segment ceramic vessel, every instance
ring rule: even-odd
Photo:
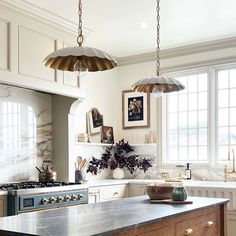
[[[175,201],[183,201],[187,199],[187,192],[185,187],[183,186],[178,186],[174,187],[172,194],[172,199]]]
[[[86,179],[86,175],[84,171],[80,170],[76,170],[75,173],[75,183],[80,183],[81,181],[85,181]]]
[[[117,168],[113,170],[113,178],[116,179],[123,179],[124,177],[124,170],[121,168]]]

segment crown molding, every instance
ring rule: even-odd
[[[48,25],[70,34],[71,35],[77,35],[78,25],[75,23],[66,19],[47,10],[39,7],[35,5],[24,0],[0,0],[0,5],[4,6],[17,12],[26,17],[31,18],[45,25]],[[85,29],[83,26],[83,32],[85,37],[89,36],[93,31],[92,30],[85,27]]]
[[[190,45],[166,49],[160,51],[160,58],[162,59],[166,59],[183,56],[194,54],[207,52],[212,51],[229,48],[236,47],[236,37],[230,37],[228,38],[227,38],[216,40],[193,44]],[[122,57],[118,58],[119,67],[120,66],[122,66],[134,64],[151,61],[155,61],[156,59],[156,52],[150,52],[148,53],[140,54],[132,56]]]

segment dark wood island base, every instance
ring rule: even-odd
[[[137,235],[142,236],[189,236],[187,235],[196,236],[227,236],[227,225],[226,227],[227,219],[227,207],[226,203],[221,205],[208,207],[208,208],[197,210],[191,212],[183,215],[176,216],[161,220],[155,223],[148,224],[117,233],[111,235],[113,236],[133,236]]]

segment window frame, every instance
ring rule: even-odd
[[[216,168],[223,167],[227,162],[218,160],[218,71],[225,70],[236,69],[236,63],[230,63],[226,64],[223,64],[205,67],[193,68],[187,70],[173,71],[175,72],[165,73],[165,75],[177,77],[180,76],[187,76],[192,74],[207,73],[208,79],[208,109],[207,113],[208,115],[208,119],[207,123],[208,127],[207,137],[208,143],[207,151],[208,155],[208,159],[207,163],[193,163],[192,166],[197,167]],[[158,164],[163,167],[175,167],[178,163],[168,163],[166,152],[168,147],[167,134],[168,127],[167,126],[167,118],[168,120],[167,111],[167,96],[165,95],[160,98],[159,104],[158,102],[159,107],[158,111],[159,129],[160,133],[158,136],[160,141],[158,147],[159,151],[158,153],[160,157]]]

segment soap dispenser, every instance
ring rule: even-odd
[[[185,173],[186,179],[190,180],[191,178],[191,170],[189,166],[189,163],[187,163],[187,168],[185,169]]]

